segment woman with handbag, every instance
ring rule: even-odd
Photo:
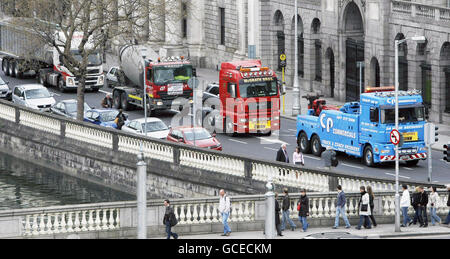
[[[362,186],[360,188],[361,197],[359,203],[359,208],[360,220],[358,225],[355,229],[360,230],[364,222],[367,222],[368,227],[367,228],[367,229],[371,229],[371,225],[369,217],[371,214],[370,203],[370,199],[369,195],[366,191],[366,187]]]
[[[300,193],[301,194],[300,199],[297,205],[298,214],[299,216],[299,220],[302,224],[302,228],[304,232],[306,232],[309,226],[309,225],[307,221],[307,217],[309,216],[309,199],[306,195],[306,190],[304,189],[302,189]]]
[[[430,211],[432,226],[435,226],[437,221],[440,225],[441,222],[441,218],[437,215],[436,211],[440,206],[440,202],[441,204],[440,198],[437,192],[435,191],[437,190],[435,186],[430,187],[429,203]]]
[[[373,225],[373,227],[377,227],[377,224],[373,214],[374,208],[374,201],[375,197],[371,186],[367,186],[367,193],[369,194],[370,202],[369,200],[370,211],[371,213],[369,217]]]

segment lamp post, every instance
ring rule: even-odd
[[[397,144],[395,147],[395,192],[396,190],[395,197],[395,232],[401,232],[400,227],[400,206],[399,183],[399,148]],[[399,104],[398,100],[399,80],[399,53],[398,49],[400,44],[404,43],[407,39],[406,38],[401,40],[395,40],[395,129],[399,132]],[[410,39],[418,43],[424,43],[427,39],[423,36],[415,36]]]
[[[294,99],[292,111],[293,115],[298,115],[301,113],[300,94],[300,90],[298,74],[298,5],[297,0],[295,0],[294,9],[295,7],[295,31],[294,35],[295,49],[295,57],[294,78],[294,82],[293,89]]]

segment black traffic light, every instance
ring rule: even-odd
[[[443,145],[444,149],[443,154],[444,152],[444,157],[443,159],[448,162],[450,162],[450,144],[446,144],[448,145]]]
[[[435,137],[434,135],[435,139],[435,142],[438,142],[439,139],[438,138],[439,132],[438,134],[439,127],[435,126]],[[432,135],[431,137],[433,137]]]

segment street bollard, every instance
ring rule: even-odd
[[[274,190],[274,186],[272,182],[272,181],[271,177],[266,185],[266,186],[268,190],[266,194],[265,195],[266,199],[266,203],[265,210],[266,208],[265,228],[265,238],[268,239],[274,239],[275,237],[275,195],[273,191]]]
[[[137,171],[137,239],[147,239],[146,214],[146,173],[147,165],[144,160],[144,156],[142,152],[138,154]]]

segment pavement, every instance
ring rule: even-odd
[[[383,224],[376,227],[377,228],[356,230],[354,225],[349,230],[342,226],[335,230],[330,227],[326,228],[311,228],[304,232],[298,228],[295,231],[285,230],[282,237],[275,237],[275,239],[336,239],[340,237],[356,239],[364,238],[369,239],[399,239],[422,238],[429,238],[446,239],[450,238],[450,227],[446,226],[430,226],[426,228],[421,228],[417,225],[413,225],[405,228],[401,228],[401,232],[395,232],[395,228],[394,224]],[[178,239],[198,239],[202,240],[215,239],[266,239],[262,231],[254,231],[252,232],[232,232],[230,236],[227,237],[223,237],[219,234],[191,235],[181,235]],[[162,239],[162,237],[152,239]]]

